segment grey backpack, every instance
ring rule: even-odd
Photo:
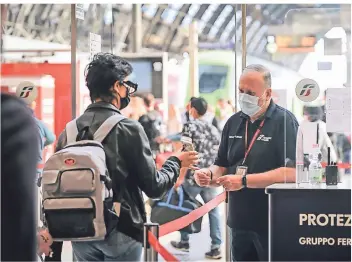
[[[118,218],[120,205],[119,203],[113,203],[112,183],[108,171],[106,164],[106,157],[102,142],[110,132],[124,117],[119,113],[108,118],[99,128],[94,135],[94,140],[83,140],[76,142],[76,138],[78,134],[76,119],[66,124],[67,145],[61,150],[52,155],[45,164],[42,176],[42,206],[44,217],[44,222],[55,241],[76,241],[103,240],[108,232],[107,227],[107,216],[112,214]]]

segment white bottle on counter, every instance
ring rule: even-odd
[[[310,162],[308,174],[309,174],[309,181],[312,186],[318,186],[322,182],[323,174],[323,168],[321,164],[322,155],[318,144],[314,144],[316,145],[313,145],[313,152],[311,153],[309,158]]]

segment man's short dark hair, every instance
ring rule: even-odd
[[[192,99],[191,104],[191,108],[195,108],[197,112],[200,116],[202,116],[207,112],[208,104],[205,99],[200,97],[201,98],[196,98]]]
[[[195,97],[191,97],[189,102],[193,102],[191,101],[197,98]]]
[[[250,72],[258,72],[263,74],[263,78],[266,85],[266,86],[270,88],[272,83],[271,74],[269,70],[265,66],[258,64],[251,64],[253,65],[248,65],[243,71],[243,73]]]
[[[99,98],[103,99],[105,101],[110,102],[117,96],[113,95],[117,92],[111,89],[117,80],[122,82],[126,77],[132,73],[133,69],[131,65],[127,61],[120,57],[110,53],[99,53],[94,56],[92,60],[87,66],[85,70],[86,84],[90,92],[90,95],[92,102]]]

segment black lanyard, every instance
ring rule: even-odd
[[[252,139],[249,145],[249,147],[248,144],[248,124],[249,120],[246,121],[245,139],[245,153],[244,158],[242,164],[243,166],[245,162],[248,155],[254,144],[254,143],[256,140],[261,131],[262,127],[263,127],[265,122],[265,117],[261,122]],[[247,145],[248,147],[247,149]]]

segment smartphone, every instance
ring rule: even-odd
[[[193,140],[189,137],[183,136],[181,137],[181,141],[183,145],[182,151],[184,152],[195,151],[194,148],[192,141]]]

